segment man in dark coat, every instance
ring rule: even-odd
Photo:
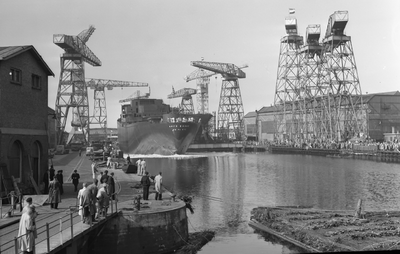
[[[108,174],[108,170],[105,170],[104,173],[100,179],[100,183],[107,183],[108,181],[109,175]]]
[[[112,171],[109,177],[108,178],[108,182],[107,180],[108,187],[107,189],[108,193],[107,193],[113,201],[114,199],[115,201],[115,185],[114,174]]]
[[[55,170],[52,164],[49,170],[49,179],[51,182],[54,178],[55,174]]]
[[[63,177],[62,172],[64,171],[60,170],[56,173],[58,174],[55,176],[57,179],[60,185],[60,195],[63,195],[64,191],[63,190]]]
[[[77,170],[74,170],[74,172],[71,176],[72,182],[74,186],[74,190],[75,192],[79,191],[77,189],[79,182],[80,176],[78,172],[77,174]]]
[[[48,194],[49,180],[49,170],[47,169],[43,176],[43,182],[45,186],[44,189],[44,194]]]
[[[149,172],[146,171],[144,176],[141,179],[141,183],[143,187],[143,200],[148,200],[149,192],[150,183],[151,183],[150,181]]]

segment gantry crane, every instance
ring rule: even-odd
[[[293,16],[285,18],[285,23],[286,35],[281,39],[276,86],[274,104],[277,110],[276,114],[274,115],[275,129],[275,139],[283,140],[290,139],[296,139],[299,132],[297,132],[302,115],[301,109],[298,101],[301,97],[300,80],[300,49],[303,44],[303,36],[298,35],[297,24],[297,19]]]
[[[93,33],[95,29],[92,25],[89,29],[82,31],[79,35],[75,36],[62,34],[57,34],[53,35],[53,42],[64,50],[64,52],[60,59],[61,70],[55,108],[55,110],[57,121],[57,144],[64,144],[63,136],[68,115],[70,108],[74,108],[73,118],[71,124],[74,129],[81,129],[85,144],[88,140],[89,132],[89,109],[87,87],[85,81],[84,61],[93,66],[101,66],[101,62],[85,44]]]
[[[327,88],[323,98],[325,102],[322,110],[326,116],[326,124],[327,128],[322,132],[326,138],[337,141],[345,140],[365,133],[366,129],[366,120],[365,116],[362,112],[363,110],[362,93],[357,71],[356,63],[350,36],[347,36],[344,32],[348,19],[348,11],[335,11],[329,18],[325,36],[322,41],[323,51],[322,71],[327,74],[322,77],[321,85]]]
[[[149,98],[150,96],[150,86],[149,88],[149,92],[144,94],[141,94],[141,91],[139,90],[136,91],[127,98],[125,99],[119,100],[119,103],[122,103],[129,102],[136,99],[145,98]]]
[[[192,95],[193,95],[197,93],[196,89],[188,88],[183,88],[179,90],[175,91],[175,90],[172,86],[172,93],[168,95],[168,99],[177,98],[182,98],[181,103],[179,108],[179,112],[183,114],[194,114],[194,108],[193,104]]]
[[[217,129],[219,138],[223,140],[243,140],[244,131],[243,120],[244,112],[238,79],[246,77],[245,73],[236,65],[229,63],[222,63],[198,61],[193,61],[190,65],[216,73],[221,74],[224,79],[222,83],[218,113]]]
[[[94,89],[94,107],[93,114],[90,118],[90,127],[89,129],[93,128],[93,125],[99,125],[103,129],[105,137],[107,137],[107,114],[105,94],[105,87],[107,90],[111,90],[116,87],[148,87],[148,83],[139,82],[123,81],[112,80],[98,79],[89,79],[85,82],[88,88]]]
[[[276,127],[275,139],[279,141],[289,140],[300,144],[304,142],[338,142],[366,132],[366,118],[362,111],[363,106],[360,85],[350,36],[345,35],[344,30],[348,21],[348,11],[337,11],[329,17],[326,33],[321,43],[319,42],[320,34],[320,25],[308,25],[306,36],[306,45],[303,46],[303,38],[297,34],[297,20],[293,17],[286,18],[285,23],[287,35],[282,38],[275,95],[275,105],[276,109],[275,118]]]

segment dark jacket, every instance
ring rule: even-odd
[[[80,176],[78,173],[73,173],[71,176],[71,177],[73,184],[77,183],[76,184],[79,182]]]
[[[142,177],[141,180],[141,184],[144,186],[150,186],[151,183],[150,180],[149,176],[146,175]]]

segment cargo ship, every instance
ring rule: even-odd
[[[121,105],[121,115],[117,122],[118,130],[118,139],[119,147],[124,154],[139,154],[143,155],[150,154],[170,155],[177,154],[184,154],[200,130],[202,125],[208,123],[212,116],[211,114],[181,114],[178,109],[169,107],[171,105],[164,104],[162,99],[154,99],[146,97],[130,99],[129,103]]]

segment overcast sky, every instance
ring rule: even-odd
[[[91,78],[146,82],[150,84],[152,97],[161,98],[167,103],[177,107],[181,99],[166,99],[173,85],[176,90],[186,87],[196,88],[196,81],[186,83],[183,78],[196,69],[189,62],[200,60],[214,62],[233,63],[237,65],[248,64],[249,68],[243,69],[248,77],[239,80],[245,113],[273,104],[280,46],[280,40],[285,34],[284,20],[288,13],[288,8],[295,8],[299,34],[305,36],[305,30],[308,24],[321,24],[321,38],[325,33],[329,16],[337,10],[348,10],[349,20],[345,31],[346,35],[351,36],[362,92],[374,93],[399,90],[400,72],[400,0],[332,0],[328,1],[316,0],[245,0],[241,1],[237,0],[122,0],[108,1],[102,0],[0,0],[0,46],[33,45],[55,74],[55,78],[49,76],[49,106],[54,109],[60,73],[60,56],[64,51],[53,43],[53,34],[77,35],[91,25],[97,28],[86,44],[102,62],[101,68],[85,64],[86,77]],[[108,120],[108,127],[116,127],[116,121],[120,113],[120,100],[134,93],[138,88],[117,88],[111,91],[106,91]],[[210,111],[217,111],[222,78],[212,78],[209,88],[210,100]],[[90,115],[93,109],[93,91],[89,90]],[[144,93],[148,89],[141,89]]]

